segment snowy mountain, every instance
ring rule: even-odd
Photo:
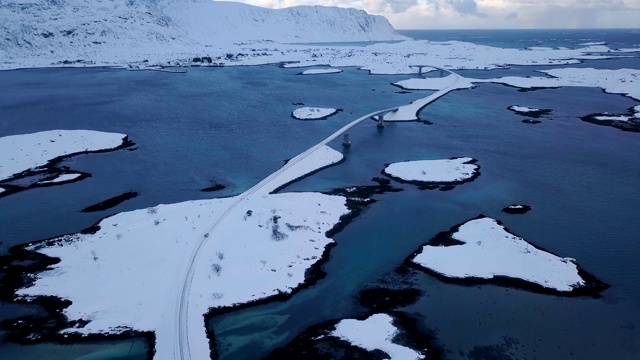
[[[145,59],[175,59],[178,54],[200,53],[204,47],[219,47],[236,42],[267,40],[290,43],[403,40],[384,17],[370,15],[361,10],[312,6],[303,6],[273,10],[239,3],[204,0],[8,0],[0,2],[0,67],[40,66],[67,61],[85,60],[101,63],[123,63]]]

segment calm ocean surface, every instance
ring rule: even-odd
[[[484,84],[473,89],[453,92],[426,108],[419,116],[434,123],[430,126],[419,122],[389,124],[380,132],[373,123],[363,123],[350,134],[354,146],[345,152],[346,161],[290,186],[284,191],[308,191],[367,184],[388,162],[466,156],[478,158],[482,174],[477,180],[447,192],[419,190],[412,186],[401,186],[405,191],[375,196],[378,201],[334,238],[337,244],[324,268],[328,277],[284,302],[262,305],[216,317],[210,323],[222,359],[255,359],[286,343],[310,325],[328,320],[361,315],[363,311],[354,298],[363,287],[375,284],[434,234],[483,213],[500,219],[516,234],[561,256],[574,257],[588,271],[613,286],[600,299],[555,297],[490,285],[470,287],[445,284],[421,272],[411,277],[411,283],[425,293],[416,303],[403,309],[417,318],[424,329],[433,330],[448,359],[640,359],[640,224],[636,218],[640,195],[640,135],[582,122],[578,117],[597,112],[623,113],[639,102],[592,88],[569,88],[523,92],[507,86]],[[333,75],[297,76],[298,70],[266,66],[188,70],[187,75],[102,69],[48,69],[0,72],[0,136],[54,129],[91,129],[126,133],[137,144],[138,150],[75,157],[64,164],[74,169],[91,173],[92,177],[74,184],[31,190],[0,199],[0,254],[13,245],[78,231],[111,214],[166,203],[238,194],[271,173],[283,163],[357,117],[378,109],[407,103],[430,94],[424,90],[401,95],[390,83],[408,76],[372,76],[352,68]],[[402,31],[404,35],[436,41],[461,40],[502,47],[551,46],[578,47],[580,43],[605,41],[610,47],[631,47],[640,43],[639,30],[539,31]],[[26,346],[4,343],[0,331],[0,359],[144,359],[147,345],[141,340],[68,345],[46,344]],[[327,121],[296,121],[289,117],[295,103],[345,110]],[[538,125],[522,124],[522,118],[506,109],[510,104],[553,109],[553,113]],[[105,212],[79,213],[82,208],[129,190],[140,191],[140,196]],[[638,54],[626,59],[587,62],[580,65],[603,68],[640,68]],[[41,311],[35,307],[0,303],[0,321]],[[534,67],[514,67],[508,70],[460,72],[469,76],[534,75]],[[518,216],[502,214],[499,209],[516,202],[532,205],[532,212]],[[199,192],[213,181],[228,185],[222,192]],[[338,141],[331,146],[342,151]]]

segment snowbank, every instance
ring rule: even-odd
[[[429,183],[458,183],[470,180],[476,176],[479,166],[475,164],[476,160],[468,157],[460,157],[462,158],[410,161],[393,163],[387,166],[382,172],[386,175],[406,182]]]
[[[424,355],[414,350],[404,346],[399,345],[393,342],[394,336],[398,333],[398,329],[393,325],[393,318],[386,314],[375,314],[362,321],[351,319],[341,320],[336,326],[331,335],[349,342],[353,345],[371,351],[376,350],[380,350],[386,353],[391,360],[406,360],[423,359]]]
[[[568,258],[562,258],[534,247],[521,238],[510,233],[498,222],[492,218],[482,217],[467,222],[454,229],[450,236],[456,244],[438,245],[425,245],[412,260],[416,264],[449,278],[474,278],[489,279],[500,277],[519,279],[561,292],[569,292],[586,285],[585,280],[580,276],[579,271],[574,259]]]
[[[320,68],[322,69],[316,68],[318,69],[310,69],[306,70],[301,73],[303,75],[309,75],[326,74],[339,73],[343,71],[342,69],[330,68]]]
[[[117,133],[111,133],[88,130],[53,130],[29,134],[6,136],[0,138],[0,175],[0,180],[7,179],[24,171],[45,165],[50,161],[56,158],[79,153],[94,152],[112,149],[122,146],[126,140],[126,135]]]
[[[79,177],[83,175],[81,174],[75,173],[73,174],[63,174],[51,180],[47,180],[38,182],[38,184],[51,184],[64,182],[71,181],[78,178]]]
[[[339,112],[339,110],[334,108],[329,108],[307,107],[303,107],[294,110],[291,115],[293,118],[301,120],[316,120],[325,119]]]

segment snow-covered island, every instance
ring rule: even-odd
[[[503,212],[510,214],[524,214],[530,211],[531,210],[531,206],[522,204],[513,204],[515,205],[510,205],[502,209]]]
[[[544,109],[532,108],[524,106],[514,105],[512,105],[508,107],[508,109],[516,113],[516,114],[535,118],[538,118],[544,115],[551,113],[552,110],[548,109]]]
[[[342,69],[330,68],[315,68],[313,69],[307,69],[300,73],[302,75],[313,75],[328,74],[332,74],[339,73],[343,71]]]
[[[397,181],[419,185],[456,185],[471,181],[480,175],[480,166],[476,164],[477,160],[469,157],[460,157],[449,159],[425,160],[398,162],[387,165],[381,173]]]
[[[636,132],[640,132],[640,105],[638,105],[629,109],[627,114],[621,114],[599,113],[582,116],[580,120],[595,124],[609,126],[625,131]]]
[[[294,119],[303,120],[321,120],[326,119],[336,114],[341,111],[340,109],[330,108],[308,107],[303,107],[294,110],[291,115]]]
[[[609,287],[581,268],[574,259],[560,257],[538,248],[510,232],[497,220],[485,216],[481,216],[437,235],[409,258],[412,263],[442,279],[462,283],[493,282],[535,290],[534,291],[567,295],[596,294]]]
[[[70,300],[60,309],[70,322],[58,331],[67,339],[97,334],[107,335],[134,332],[155,334],[155,359],[173,358],[177,340],[188,332],[189,352],[202,359],[210,353],[204,317],[209,311],[287,295],[309,280],[307,271],[322,259],[332,241],[330,237],[333,230],[352,210],[349,206],[366,206],[366,200],[348,202],[347,197],[317,193],[293,193],[271,194],[282,186],[341,160],[342,154],[324,145],[293,158],[280,169],[244,193],[230,198],[194,201],[165,205],[116,214],[79,233],[27,244],[21,248],[61,260],[56,263],[46,262],[25,287],[14,289],[17,299],[29,302],[36,297],[51,296]],[[32,339],[55,334],[36,334]]]
[[[89,130],[52,130],[34,133],[0,137],[0,181],[6,188],[3,196],[35,186],[60,184],[79,180],[90,175],[86,174],[71,174],[56,167],[65,158],[81,154],[105,152],[118,150],[134,145],[125,134],[104,132]],[[16,180],[32,178],[35,180],[19,184],[15,184]]]
[[[331,335],[349,342],[355,346],[360,347],[369,351],[380,350],[387,354],[388,358],[392,360],[411,360],[424,359],[425,355],[413,349],[398,344],[393,341],[399,330],[393,324],[393,317],[387,314],[375,314],[363,320],[351,319],[341,320],[336,326]]]

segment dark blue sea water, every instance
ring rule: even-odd
[[[422,190],[400,184],[404,191],[376,196],[377,202],[335,237],[337,244],[324,268],[328,276],[284,302],[262,305],[216,317],[210,323],[222,359],[256,359],[285,344],[307,327],[326,320],[357,316],[363,312],[354,299],[360,289],[377,282],[433,235],[482,213],[502,220],[514,233],[561,256],[575,257],[584,268],[613,286],[599,298],[564,298],[490,285],[467,287],[445,284],[425,274],[415,274],[410,281],[425,293],[416,303],[403,309],[416,317],[423,328],[433,330],[448,359],[466,358],[475,349],[494,359],[640,359],[640,271],[637,265],[640,233],[636,210],[640,199],[640,135],[582,122],[578,117],[597,112],[624,112],[639,102],[592,88],[569,88],[523,92],[507,86],[485,84],[472,89],[450,93],[425,109],[419,116],[434,123],[390,123],[381,131],[372,123],[363,123],[350,134],[354,145],[345,151],[346,161],[292,185],[286,191],[322,190],[371,183],[387,162],[467,156],[478,158],[482,174],[477,180],[447,192]],[[91,129],[127,133],[139,148],[135,151],[79,156],[64,163],[73,169],[88,172],[94,177],[69,185],[31,190],[0,199],[0,254],[12,245],[80,230],[113,213],[179,201],[232,195],[242,192],[291,158],[353,119],[374,110],[407,103],[427,95],[427,91],[399,95],[390,83],[408,76],[373,76],[351,68],[340,74],[298,77],[297,70],[261,66],[191,70],[186,74],[98,69],[49,69],[0,72],[0,136],[52,129]],[[537,46],[569,46],[569,39],[575,43],[605,41],[613,46],[630,47],[639,39],[602,30],[530,32],[470,31],[420,33],[432,41],[457,39],[458,34],[465,34],[465,41],[512,47]],[[0,342],[0,359],[144,359],[145,342],[135,340],[69,345],[47,344],[24,346]],[[305,105],[341,108],[345,111],[325,121],[301,122],[288,117],[299,101]],[[80,213],[81,208],[129,190],[140,191],[140,196],[103,213]],[[506,108],[513,104],[554,110],[540,125],[528,125]],[[0,303],[0,320],[41,311],[33,307]],[[586,62],[580,66],[640,68],[638,57],[623,60]],[[534,209],[521,217],[501,213],[499,209],[511,203],[527,203]],[[477,72],[473,75],[528,74],[533,68],[515,67],[508,70]],[[212,180],[229,186],[221,192],[200,193]],[[558,45],[523,44],[531,39],[530,33],[549,43],[563,39]],[[338,141],[331,146],[342,150]]]
[[[640,29],[564,29],[560,30],[554,29],[515,29],[513,30],[403,30],[397,31],[401,34],[415,39],[435,41],[437,42],[453,40],[469,42],[482,45],[509,48],[524,48],[534,46],[580,48],[589,43],[603,43],[612,49],[636,47],[640,45]]]

